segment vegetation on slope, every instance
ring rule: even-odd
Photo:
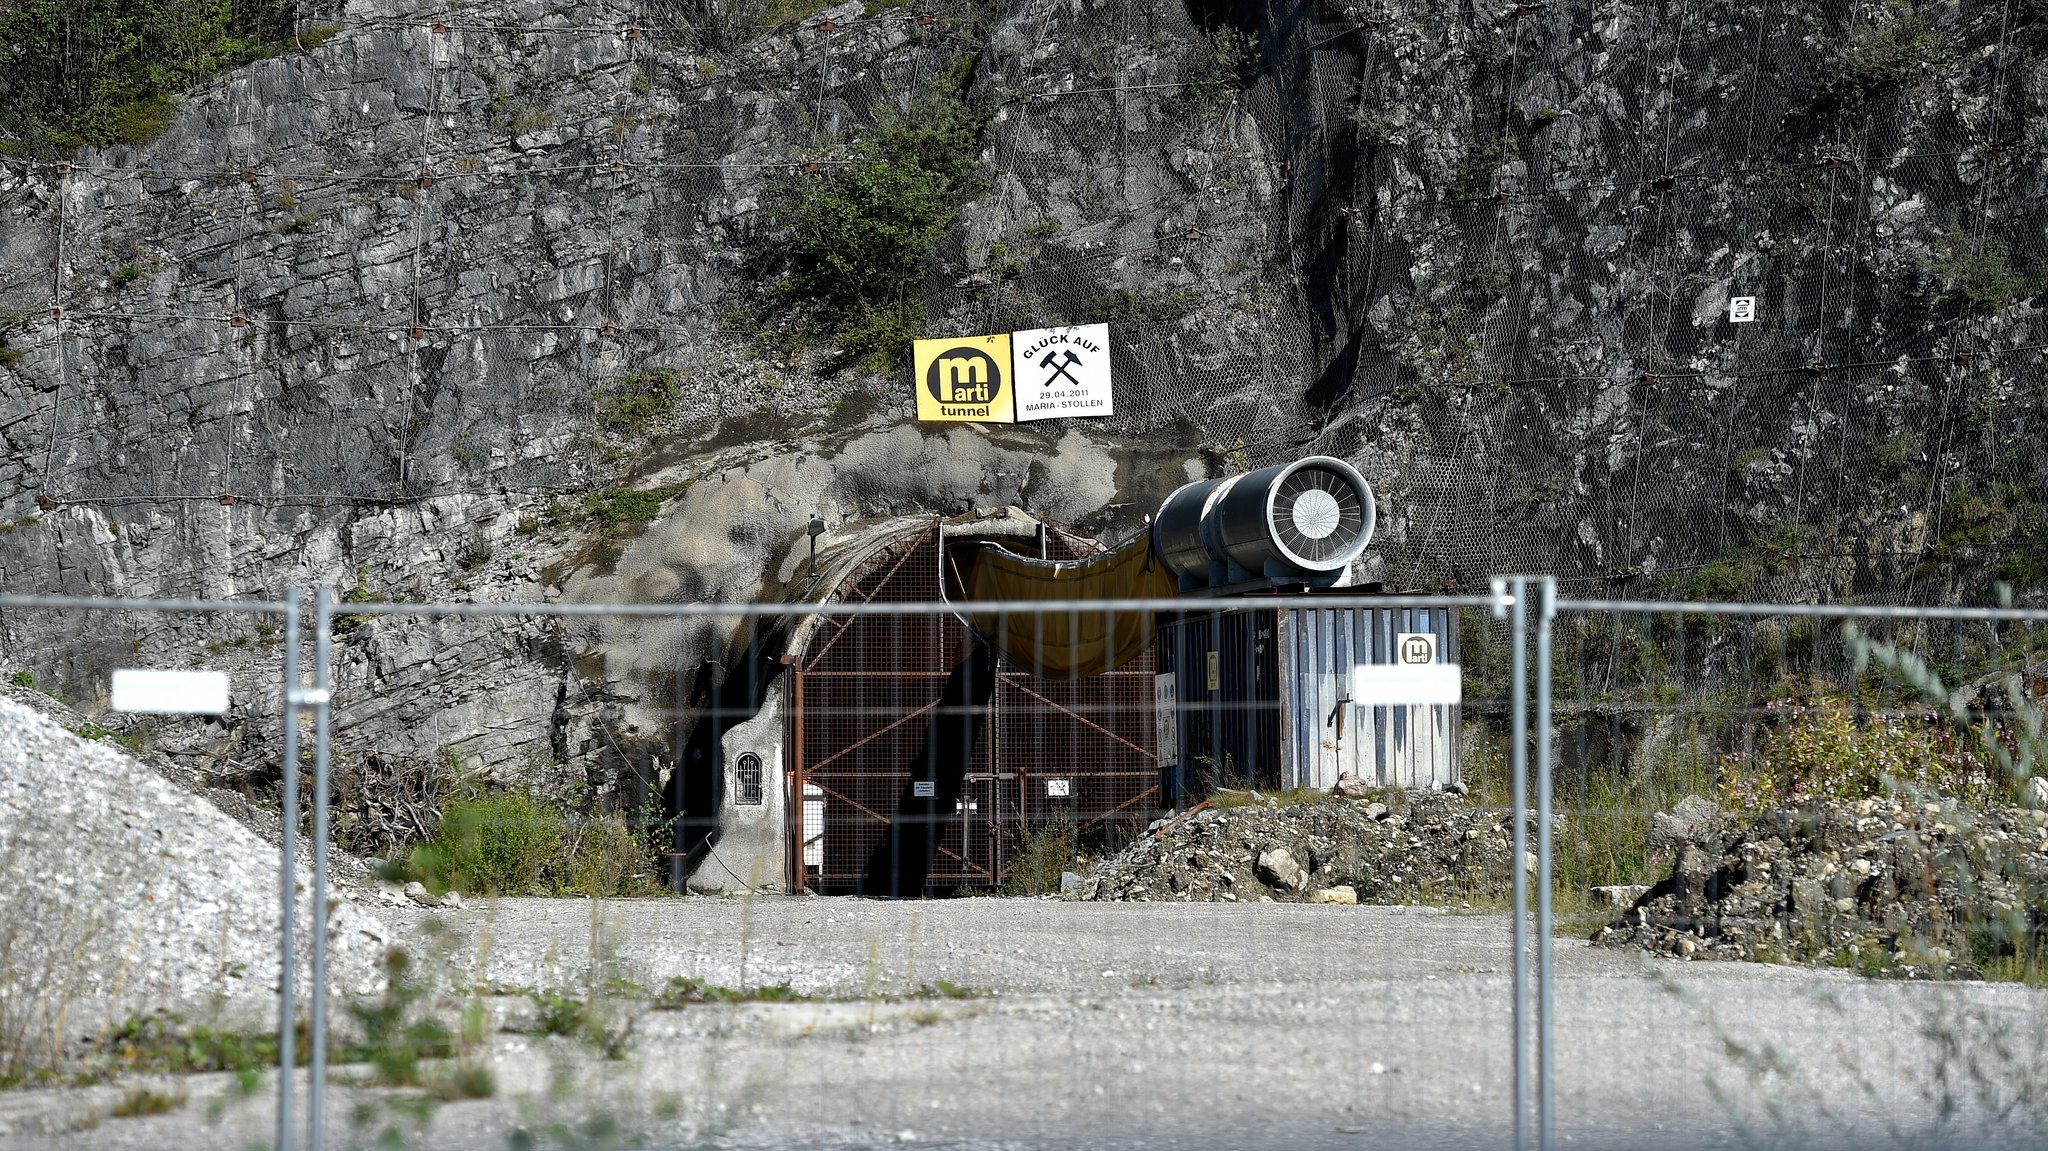
[[[295,37],[295,4],[287,0],[13,0],[0,7],[0,153],[50,155],[85,146],[146,142],[168,127],[174,111],[170,95],[230,67],[275,54],[294,44],[308,46],[332,34],[333,28],[307,30]]]
[[[779,292],[807,313],[804,326],[810,334],[829,336],[842,353],[880,372],[894,366],[921,328],[925,316],[918,290],[975,181],[976,160],[988,116],[963,96],[974,63],[970,56],[901,114],[890,115],[839,164],[823,165],[784,184],[773,213],[779,255],[787,270]]]

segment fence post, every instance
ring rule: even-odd
[[[1552,1056],[1553,1009],[1552,968],[1552,793],[1551,730],[1552,623],[1555,614],[1556,582],[1553,576],[1542,576],[1538,581],[1535,706],[1538,803],[1537,1021],[1538,1027],[1536,1052],[1538,1139],[1540,1151],[1551,1151],[1554,1136]]]
[[[1521,576],[1494,579],[1497,619],[1505,608],[1511,608],[1511,669],[1509,689],[1510,729],[1509,763],[1513,814],[1511,875],[1513,896],[1512,1021],[1512,1089],[1514,1149],[1524,1151],[1527,1145],[1528,1092],[1527,913],[1528,896],[1527,853],[1527,647],[1526,578]]]
[[[311,700],[315,709],[315,740],[313,836],[313,901],[311,931],[311,980],[309,1012],[309,1151],[322,1151],[324,1144],[324,1087],[327,1047],[326,1020],[326,949],[328,929],[327,864],[329,829],[331,657],[332,589],[324,585],[316,590],[315,621],[315,688]]]
[[[291,1151],[293,1129],[292,1085],[295,1072],[295,909],[299,712],[301,690],[298,665],[300,634],[300,590],[292,587],[284,595],[284,635],[281,703],[283,719],[281,761],[282,814],[280,894],[281,910],[279,1008],[279,1067],[276,1146],[279,1151]]]

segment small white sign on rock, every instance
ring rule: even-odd
[[[1756,321],[1756,306],[1757,298],[1753,296],[1736,296],[1729,299],[1729,322],[1734,323],[1747,323]]]
[[[229,707],[229,680],[225,672],[146,669],[116,669],[112,674],[111,706],[116,711],[161,714],[221,714]]]

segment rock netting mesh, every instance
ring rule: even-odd
[[[1,486],[15,515],[33,500],[385,500],[594,483],[599,394],[629,372],[672,366],[689,380],[666,436],[679,444],[775,433],[759,412],[828,430],[852,391],[900,404],[905,382],[824,377],[761,349],[738,307],[778,184],[844,162],[859,138],[964,59],[991,121],[977,191],[922,288],[931,335],[1107,319],[1114,330],[1119,432],[1184,422],[1237,463],[1325,449],[1355,460],[1381,489],[1384,574],[1405,584],[1469,583],[1494,570],[1555,571],[1584,588],[1696,571],[1767,533],[1833,589],[1953,595],[1942,542],[2046,471],[2041,284],[2048,191],[2039,7],[1578,3],[1469,9],[1281,0],[1231,10],[1159,0],[940,0],[901,6],[832,5],[783,29],[734,39],[733,5],[498,0],[458,10],[389,0],[305,12],[342,30],[320,46],[238,69],[191,97],[160,141],[54,161],[0,162],[0,300],[12,362],[0,368]],[[1728,320],[1738,296],[1756,297],[1755,322]]]

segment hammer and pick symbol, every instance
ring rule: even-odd
[[[1065,362],[1055,364],[1059,354],[1049,351],[1040,362],[1040,366],[1051,370],[1054,374],[1046,379],[1046,383],[1049,387],[1057,378],[1064,377],[1071,383],[1078,385],[1080,381],[1068,371],[1068,367],[1082,362],[1080,357],[1070,349],[1064,350]]]

